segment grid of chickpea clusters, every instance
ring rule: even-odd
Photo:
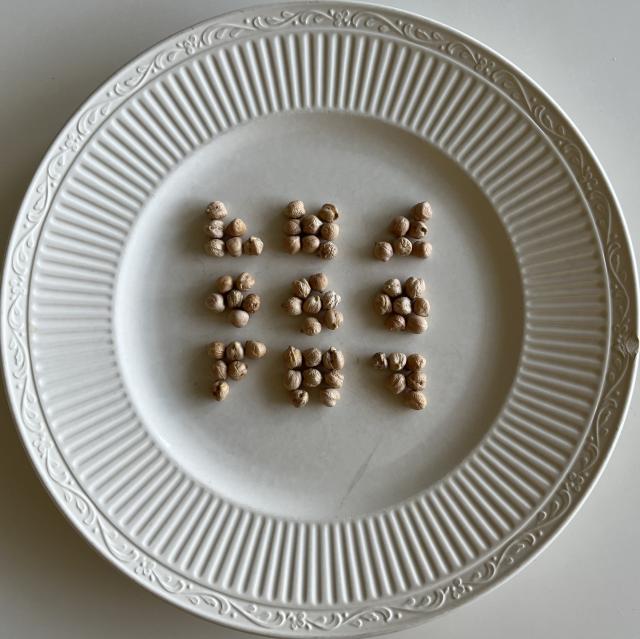
[[[341,398],[347,359],[342,351],[332,345],[322,348],[316,345],[301,348],[290,344],[282,355],[284,389],[292,406],[302,409],[316,397],[324,407],[335,407]],[[328,260],[337,259],[341,212],[335,204],[325,202],[315,212],[308,212],[303,200],[293,200],[282,209],[284,249],[289,255],[306,254]],[[341,295],[331,287],[327,274],[319,272],[296,278],[291,284],[291,294],[281,305],[286,314],[297,320],[297,331],[309,337],[317,336],[324,330],[337,331],[346,320],[340,308]],[[373,309],[388,330],[420,334],[427,330],[430,304],[426,296],[426,282],[421,276],[411,276],[403,280],[393,277],[383,281],[373,301]],[[212,290],[205,300],[205,307],[214,313],[223,314],[234,328],[243,331],[250,323],[251,317],[261,309],[261,298],[254,288],[259,286],[253,273],[243,272],[236,274],[221,273],[213,281]],[[204,232],[207,237],[204,247],[205,255],[216,258],[262,255],[265,243],[258,236],[245,237],[248,231],[246,223],[239,216],[228,221],[227,204],[215,200],[206,207]],[[268,355],[268,346],[261,341],[250,339],[243,342],[237,340],[227,343],[217,340],[208,344],[207,353],[211,360],[211,396],[219,402],[231,395],[231,382],[240,382],[249,374],[249,360],[259,360]],[[393,237],[374,242],[373,257],[385,263],[395,256],[409,256],[425,259],[431,256],[433,246],[426,239],[432,212],[429,202],[420,202],[411,208],[407,216],[396,216],[391,221],[387,232]],[[405,406],[417,411],[427,407],[425,369],[427,361],[422,353],[378,352],[371,357],[373,368],[387,373],[386,385],[392,395],[401,397]]]

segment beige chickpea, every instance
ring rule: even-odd
[[[423,369],[426,365],[426,358],[422,355],[417,353],[413,353],[407,357],[406,368],[410,371],[419,371]]]
[[[427,377],[425,373],[421,371],[414,371],[406,376],[407,387],[411,390],[416,391],[420,391],[424,390],[427,384]]]
[[[339,225],[336,223],[323,223],[319,230],[319,234],[322,239],[327,240],[334,240],[338,238],[339,234]]]
[[[209,357],[216,359],[220,359],[224,358],[226,346],[224,342],[218,341],[214,341],[209,344],[207,348],[207,353]]]
[[[384,370],[388,368],[388,360],[387,355],[383,352],[378,352],[373,355],[371,361],[373,367],[378,370]]]
[[[413,220],[410,224],[410,227],[407,233],[408,237],[416,239],[421,240],[427,235],[428,231],[427,225],[422,221]]]
[[[322,361],[325,368],[329,370],[343,370],[345,363],[345,359],[343,353],[339,350],[334,347],[330,347],[323,355]]]
[[[301,350],[293,346],[289,346],[283,354],[283,361],[286,368],[291,369],[298,368],[302,365],[303,359]]]
[[[242,304],[243,298],[243,293],[236,289],[233,289],[226,294],[226,308],[231,309],[240,308]]]
[[[311,336],[318,335],[322,330],[322,324],[317,318],[313,317],[304,317],[300,331],[306,335]]]
[[[306,278],[301,278],[293,281],[291,286],[293,295],[303,300],[309,296],[311,292],[312,288],[309,282]]]
[[[412,248],[412,244],[411,240],[406,237],[397,237],[393,242],[393,246],[394,254],[401,256],[407,256],[411,254]]]
[[[226,362],[220,359],[215,361],[211,366],[211,370],[214,380],[225,380],[227,377],[227,366]]]
[[[403,216],[397,216],[390,222],[389,230],[394,236],[399,237],[406,235],[410,227],[410,221],[407,217]]]
[[[324,382],[327,387],[337,389],[342,388],[344,381],[344,376],[342,372],[338,370],[330,370],[325,372],[323,376]]]
[[[319,295],[314,293],[315,294],[311,294],[304,300],[302,308],[305,313],[313,315],[319,313],[322,308],[322,303],[321,299]]]
[[[424,296],[426,289],[426,284],[424,279],[419,277],[413,277],[413,276],[406,279],[404,285],[404,290],[407,296],[412,300]]]
[[[301,240],[299,236],[285,236],[284,247],[286,252],[293,255],[299,253],[301,250]]]
[[[226,246],[224,241],[220,239],[211,239],[204,244],[204,250],[207,255],[214,257],[223,257],[226,253]]]
[[[336,309],[330,309],[325,312],[323,319],[323,323],[325,327],[331,330],[335,330],[342,326],[344,319],[342,312]]]
[[[334,242],[330,241],[325,241],[320,244],[317,250],[317,256],[325,260],[331,260],[335,258],[338,254],[338,250],[337,246]]]
[[[234,360],[229,363],[227,370],[229,378],[238,381],[244,378],[248,371],[246,363],[242,361]]]
[[[218,292],[223,294],[227,293],[233,289],[233,280],[232,276],[228,275],[224,275],[219,277],[216,281],[216,287]]]
[[[246,291],[251,289],[255,284],[255,279],[253,275],[247,272],[243,272],[236,278],[235,283],[235,288],[241,291]]]
[[[259,295],[254,293],[251,293],[244,298],[242,304],[242,310],[246,312],[251,315],[256,313],[260,309],[261,303],[261,299]]]
[[[296,408],[303,407],[308,404],[309,398],[309,393],[305,390],[301,389],[297,389],[290,392],[290,396],[291,402]]]
[[[260,359],[265,356],[267,352],[267,348],[265,344],[261,342],[253,340],[247,340],[244,346],[245,354],[248,358],[253,359]]]
[[[412,311],[417,315],[425,317],[428,317],[430,313],[430,304],[427,299],[422,297],[418,297],[412,301]]]
[[[225,218],[228,213],[226,207],[224,203],[220,201],[212,201],[206,208],[206,213],[209,219],[214,220],[221,220]]]
[[[414,220],[423,221],[428,221],[432,216],[432,209],[430,203],[425,201],[416,204],[411,210],[411,214]]]
[[[412,313],[406,317],[406,330],[416,334],[420,334],[426,331],[428,327],[428,323],[426,318]]]
[[[226,346],[225,355],[226,360],[229,362],[236,360],[244,360],[244,348],[241,342],[237,341],[233,341]]]
[[[206,308],[212,311],[219,313],[224,311],[226,307],[224,298],[221,294],[217,293],[211,293],[205,300],[205,304]]]
[[[229,237],[241,237],[246,233],[247,229],[246,223],[240,218],[235,218],[229,222],[225,228],[225,234]]]
[[[413,243],[412,250],[412,255],[419,258],[424,259],[429,258],[432,253],[432,247],[431,243],[423,241],[417,241]]]
[[[284,216],[291,219],[299,219],[303,217],[306,213],[304,203],[300,200],[295,200],[288,203],[288,204],[283,211]]]
[[[225,244],[226,250],[228,254],[234,257],[239,257],[242,253],[242,241],[240,237],[233,236],[226,240]]]
[[[412,312],[412,305],[411,301],[408,297],[404,296],[400,296],[393,300],[393,312],[405,316]]]
[[[389,376],[387,380],[387,387],[392,393],[397,395],[401,393],[405,390],[406,386],[406,382],[405,377],[402,373],[397,372]]]
[[[406,327],[405,317],[401,315],[395,314],[391,314],[386,317],[384,324],[387,330],[396,332],[400,331],[404,331]]]
[[[301,248],[302,252],[309,254],[313,254],[319,249],[320,245],[320,240],[317,236],[313,235],[306,235],[302,237],[301,244]]]
[[[338,389],[332,388],[322,389],[321,396],[321,400],[324,405],[328,407],[335,407],[337,403],[340,399],[340,393]]]
[[[337,308],[341,301],[341,296],[334,291],[330,290],[324,292],[321,297],[322,308],[326,310],[333,309]]]
[[[304,370],[302,374],[302,384],[304,388],[314,388],[318,386],[322,383],[322,373],[316,368],[309,368]]]
[[[382,292],[391,297],[392,298],[402,295],[402,285],[399,279],[393,278],[385,281],[382,287]]]
[[[283,225],[283,231],[285,235],[292,236],[300,235],[302,231],[300,221],[296,219],[286,219]]]
[[[261,238],[255,236],[251,236],[243,242],[242,247],[242,252],[247,255],[254,256],[262,255],[264,244]]]
[[[320,229],[323,223],[316,215],[310,214],[306,214],[301,221],[301,228],[303,233],[308,234],[316,234]]]
[[[229,311],[229,322],[237,328],[241,328],[246,326],[249,322],[250,316],[248,312],[244,310],[236,308]]]
[[[388,359],[389,369],[395,372],[401,371],[405,366],[407,361],[407,357],[404,353],[398,352],[393,352],[388,355]]]
[[[321,363],[322,359],[322,352],[319,348],[313,347],[305,350],[302,352],[304,365],[310,367],[316,367]]]
[[[374,297],[373,304],[373,308],[376,313],[380,315],[385,315],[391,313],[392,309],[392,301],[390,297],[384,293],[379,293]]]
[[[324,222],[330,223],[336,221],[340,215],[339,211],[335,205],[330,203],[325,203],[319,211],[317,216]]]
[[[411,390],[406,392],[404,396],[405,404],[410,408],[416,410],[420,410],[424,409],[427,405],[427,398],[422,392],[418,391],[413,391]]]
[[[226,381],[222,380],[218,380],[214,382],[211,390],[213,397],[218,401],[222,401],[226,399],[229,394],[230,389],[229,385]]]
[[[301,387],[302,381],[302,374],[300,371],[291,369],[286,371],[283,380],[283,384],[286,389],[290,391],[296,390]]]
[[[384,241],[374,242],[373,254],[375,258],[384,262],[389,261],[394,254],[394,250],[392,244],[388,242]]]
[[[302,305],[303,303],[301,299],[297,297],[290,297],[282,304],[282,308],[286,311],[288,315],[293,316],[297,316],[302,314]]]
[[[328,285],[328,279],[327,275],[321,272],[312,275],[307,279],[312,289],[319,292],[323,292]]]
[[[224,234],[224,224],[222,220],[209,220],[204,227],[204,231],[207,236],[214,239],[221,239]]]

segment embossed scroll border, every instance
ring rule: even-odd
[[[426,616],[451,608],[494,585],[533,556],[570,515],[603,466],[622,421],[633,375],[638,347],[635,277],[624,228],[608,184],[579,135],[543,94],[520,73],[477,44],[441,26],[407,14],[361,5],[319,4],[260,9],[261,16],[244,12],[216,19],[176,35],[126,67],[107,86],[100,89],[70,121],[44,159],[21,207],[7,255],[2,298],[2,344],[7,388],[18,426],[32,460],[62,509],[93,544],[131,576],[178,605],[233,626],[271,634],[372,634],[423,620]],[[27,338],[27,310],[30,273],[41,226],[66,171],[80,149],[114,109],[158,73],[201,50],[259,32],[322,26],[387,34],[436,51],[482,76],[521,108],[556,146],[569,166],[595,220],[605,258],[611,306],[610,348],[602,393],[582,448],[553,495],[518,534],[503,544],[489,559],[447,583],[417,595],[350,610],[308,611],[258,605],[203,588],[151,559],[109,523],[75,480],[56,447],[40,407],[33,380]]]

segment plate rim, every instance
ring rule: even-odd
[[[437,20],[384,5],[340,0],[333,2],[305,0],[298,2],[272,3],[232,10],[178,31],[139,53],[98,86],[65,123],[48,147],[25,193],[5,249],[0,330],[5,391],[21,441],[38,476],[57,506],[86,541],[115,566],[156,594],[197,615],[235,628],[274,636],[334,634],[356,634],[363,636],[396,630],[423,622],[434,614],[450,610],[470,599],[464,595],[475,589],[458,578],[433,592],[434,602],[415,614],[404,616],[381,598],[370,606],[336,613],[335,608],[325,609],[315,608],[307,613],[301,606],[290,606],[289,610],[261,603],[255,610],[240,609],[229,594],[193,591],[180,575],[163,567],[159,570],[153,560],[126,538],[131,548],[120,548],[115,529],[96,507],[90,525],[85,520],[94,505],[78,485],[57,482],[49,466],[65,459],[56,452],[57,460],[51,458],[48,446],[55,443],[41,439],[33,440],[34,433],[24,421],[25,402],[38,401],[38,397],[29,398],[27,385],[20,398],[10,381],[15,374],[10,367],[12,314],[21,295],[29,296],[30,277],[23,292],[16,292],[11,272],[22,257],[19,250],[31,231],[21,237],[21,230],[33,209],[32,202],[39,194],[46,199],[32,231],[45,219],[50,200],[46,181],[44,197],[40,191],[42,173],[48,171],[60,148],[70,150],[76,142],[68,134],[81,126],[84,118],[100,118],[100,95],[145,58],[150,59],[181,37],[187,42],[187,37],[202,28],[249,16],[257,18],[290,10],[307,11],[345,11],[352,17],[359,12],[386,12],[395,17],[428,25],[458,39],[453,44],[474,46],[477,53],[486,54],[485,63],[495,60],[516,80],[526,100],[525,87],[537,92],[567,127],[573,142],[581,146],[587,161],[591,163],[609,201],[611,222],[620,225],[620,248],[625,255],[628,326],[626,341],[621,342],[619,351],[624,359],[624,370],[616,383],[627,382],[622,404],[615,408],[616,418],[611,427],[612,432],[589,473],[569,496],[569,501],[552,531],[541,541],[533,540],[527,552],[516,560],[505,552],[496,560],[493,572],[474,595],[481,594],[504,582],[527,565],[561,532],[586,499],[604,470],[620,434],[634,389],[638,346],[638,287],[637,268],[627,225],[609,179],[591,148],[570,118],[540,86],[518,67],[476,39]],[[526,524],[513,532],[499,547],[507,549],[528,529]],[[611,339],[604,378],[610,370],[612,352],[616,346]],[[319,616],[325,612],[332,617],[324,628]],[[538,513],[556,496],[552,493],[538,508]],[[28,346],[22,354],[25,359],[21,366],[28,367]],[[603,256],[609,277],[610,265],[605,252]],[[565,478],[573,466],[573,461],[563,472]],[[505,572],[498,573],[505,556]],[[265,621],[257,616],[264,612],[269,616]],[[25,312],[24,326],[28,331],[28,316]],[[33,263],[27,259],[26,265],[29,272]],[[608,338],[615,331],[609,325]]]

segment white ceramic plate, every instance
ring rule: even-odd
[[[7,386],[20,433],[41,478],[72,523],[115,565],[154,592],[196,614],[237,628],[279,635],[354,635],[395,630],[461,604],[498,583],[529,560],[566,522],[598,475],[618,433],[629,394],[638,344],[634,269],[623,222],[607,180],[581,137],[554,104],[517,69],[468,37],[419,17],[373,6],[320,3],[265,7],[216,18],[171,37],[127,65],[94,94],[70,121],[47,154],[24,200],[9,247],[2,296],[2,346]],[[348,360],[343,401],[332,411],[314,404],[296,412],[280,387],[280,352],[288,343],[341,346]],[[339,259],[324,265],[314,258],[281,252],[280,207],[294,197],[314,206],[333,200],[343,211]],[[278,309],[291,279],[324,267],[343,298],[344,328],[309,339]],[[433,310],[430,330],[422,336],[387,334],[370,310],[370,298],[385,278],[413,274],[426,276]],[[383,379],[366,365],[373,351],[395,349],[427,353],[430,405],[423,413],[404,410],[383,388]],[[208,397],[206,342],[239,336],[265,340],[271,351],[221,405]],[[426,262],[399,257],[386,264],[371,259],[371,243],[384,235],[389,218],[426,198],[436,211],[430,227],[435,256]],[[209,199],[223,199],[268,246],[261,257],[215,260],[202,254],[202,210]],[[241,334],[209,314],[201,304],[216,275],[254,271],[265,306]]]

